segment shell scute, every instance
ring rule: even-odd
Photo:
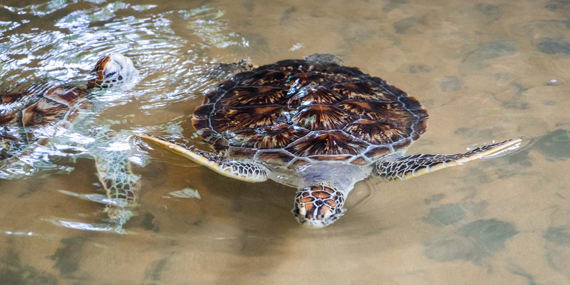
[[[364,73],[357,68],[351,67],[339,66],[334,64],[325,65],[319,66],[315,69],[319,72],[326,75],[330,82],[335,83],[342,83],[360,81],[365,80],[369,80],[370,76]]]
[[[338,105],[341,109],[350,114],[357,115],[362,119],[385,122],[388,122],[395,125],[399,129],[407,128],[413,124],[418,119],[414,114],[404,107],[399,102],[367,101],[348,100]]]
[[[344,96],[349,99],[364,100],[375,100],[396,101],[397,97],[393,95],[386,92],[381,88],[372,84],[371,82],[367,81],[359,81],[357,82],[350,82],[335,84],[332,88],[332,90]]]
[[[286,147],[285,149],[297,156],[308,157],[316,154],[321,155],[337,155],[342,154],[355,155],[360,153],[367,147],[366,143],[353,139],[352,137],[341,131],[329,131],[325,132],[319,132],[308,135]]]
[[[417,140],[426,130],[427,128],[427,124],[428,116],[426,111],[425,110],[421,110],[420,114],[420,118],[416,121],[412,127],[413,132],[412,137],[413,140]]]
[[[407,137],[395,142],[392,146],[396,149],[401,149],[409,147],[412,143],[412,139],[408,137]]]
[[[193,121],[192,119],[192,124],[195,130],[200,133],[201,132],[202,134],[204,130],[209,129],[211,130],[210,124],[210,120],[206,119],[194,119]]]
[[[299,112],[291,120],[297,125],[312,130],[327,130],[342,129],[347,124],[353,121],[354,117],[333,106],[320,104],[318,105],[312,105],[305,107],[301,107]]]
[[[238,83],[238,81],[230,79],[231,80],[227,80],[219,84],[216,89],[223,92],[231,89],[235,87]],[[245,77],[249,74],[253,74],[249,72],[244,72],[239,74]]]
[[[214,109],[214,104],[203,104],[195,109],[194,113],[194,117],[198,120],[206,120],[209,118],[211,114]]]
[[[229,141],[227,139],[223,138],[218,138],[213,141],[212,145],[216,151],[223,151],[228,149],[229,145]]]
[[[258,160],[264,161],[271,164],[276,164],[287,163],[293,160],[295,157],[285,151],[261,151],[258,156]]]
[[[415,98],[411,97],[401,97],[400,96],[399,101],[403,103],[405,108],[409,110],[421,110],[423,109],[420,103]]]
[[[43,96],[45,98],[50,99],[61,104],[68,106],[74,105],[80,97],[84,93],[83,90],[74,87],[70,88],[66,88],[59,86],[58,87],[52,88],[46,91]]]
[[[211,119],[213,128],[221,133],[226,132],[230,132],[234,133],[241,130],[248,129],[252,129],[270,127],[278,123],[278,118],[280,117],[282,106],[278,105],[272,105],[270,106],[253,106],[226,108],[218,109]]]
[[[345,161],[349,160],[354,156],[352,155],[315,155],[313,156],[309,156],[309,158],[314,160],[317,161]]]
[[[288,89],[287,88],[260,86],[241,86],[230,90],[234,94],[231,96],[227,96],[220,100],[220,103],[226,106],[237,107],[247,105],[265,105],[282,104],[287,98]]]
[[[356,158],[349,162],[352,164],[357,165],[363,165],[367,163],[366,159],[360,156]]]
[[[413,141],[414,141],[420,138],[421,136],[419,133],[415,132],[413,132],[411,137]]]
[[[0,117],[0,124],[3,125],[12,125],[16,123],[17,123],[17,111],[10,111],[12,112],[7,112],[3,113]]]
[[[397,96],[398,98],[403,97],[408,97],[407,93],[406,93],[400,89],[392,85],[386,84],[381,84],[383,85],[379,85],[383,90],[389,94],[391,94]],[[414,98],[410,96],[410,98],[414,99],[415,100]]]
[[[312,162],[305,158],[295,158],[291,163],[290,161],[288,168],[293,169],[304,166],[312,164],[310,163]]]
[[[355,68],[342,66],[334,63],[321,64],[302,60],[286,60],[238,74],[206,95],[204,106],[197,109],[193,118],[193,124],[202,138],[218,148],[230,148],[229,156],[255,159],[268,163],[284,165],[294,168],[316,161],[343,161],[358,165],[368,164],[390,153],[404,149],[426,131],[427,113],[416,99],[379,78],[370,76]],[[242,153],[237,152],[240,148],[249,149]]]
[[[303,128],[298,128],[290,126],[286,124],[281,124],[262,130],[250,129],[236,132],[234,137],[232,137],[232,141],[236,141],[238,145],[252,147],[260,149],[277,148],[283,148],[298,139],[306,135],[309,131]]]
[[[310,87],[315,87],[323,85],[328,83],[324,75],[307,72],[305,73],[300,73],[293,75],[288,76],[286,82],[287,85],[293,88],[298,88],[298,89]]]
[[[208,92],[205,96],[205,98],[203,104],[211,104],[215,103],[223,96],[224,96],[227,91],[221,88],[217,88]]]
[[[364,157],[365,156],[373,160],[388,154],[392,152],[392,150],[387,146],[378,146],[380,147],[376,147],[364,153]]]
[[[44,126],[57,121],[62,118],[69,109],[69,107],[60,103],[50,100],[43,98],[38,101],[32,105],[23,110],[22,115],[22,123],[24,127],[29,127]]]
[[[363,140],[373,144],[390,144],[405,138],[409,137],[412,131],[409,127],[402,127],[394,122],[363,119],[346,126],[344,131]]]
[[[291,92],[292,90],[288,91],[294,94],[287,100],[287,105],[296,107],[301,106],[305,106],[315,104],[327,104],[332,105],[345,99],[345,96],[334,91],[326,88],[316,88],[309,91],[305,90],[298,92]]]
[[[24,95],[22,94],[5,94],[0,97],[2,100],[1,104],[6,104],[15,102]]]

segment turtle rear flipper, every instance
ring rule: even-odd
[[[422,154],[403,157],[390,161],[379,161],[374,167],[373,173],[385,179],[392,180],[399,179],[404,180],[446,168],[464,164],[469,161],[492,156],[514,148],[518,148],[522,140],[520,139],[513,139],[476,148],[465,153],[449,155],[442,155]]]

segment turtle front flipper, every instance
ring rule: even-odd
[[[95,136],[95,141],[92,145],[88,146],[89,153],[94,157],[99,179],[105,190],[109,200],[106,206],[106,210],[110,218],[116,220],[120,220],[124,222],[129,219],[132,214],[128,208],[136,205],[137,196],[140,188],[140,176],[133,173],[131,167],[131,163],[129,159],[133,151],[129,146],[122,147],[121,145],[128,144],[128,135],[121,133],[121,135],[103,128]]]
[[[444,155],[440,155],[422,154],[403,157],[390,161],[378,161],[374,167],[373,173],[385,179],[392,180],[399,179],[404,180],[446,168],[463,164],[469,161],[492,156],[517,147],[521,144],[522,139],[514,139],[479,147],[462,154]]]
[[[116,156],[113,156],[113,152],[108,152],[102,155],[95,156],[96,165],[99,179],[106,191],[107,196],[110,200],[106,207],[106,211],[111,219],[122,219],[126,217],[125,213],[126,207],[135,205],[138,191],[140,188],[139,175],[132,173],[130,163],[127,156],[121,153],[116,153]],[[117,203],[117,201],[125,201],[122,203]]]
[[[262,165],[255,163],[246,162],[223,158],[214,153],[193,149],[189,148],[185,146],[170,142],[158,137],[147,135],[136,135],[142,139],[156,144],[196,163],[204,166],[224,176],[247,182],[262,182],[268,180],[268,169]]]

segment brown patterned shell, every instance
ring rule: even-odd
[[[0,94],[0,148],[4,149],[0,155],[0,159],[10,156],[8,152],[16,152],[22,147],[36,141],[41,137],[49,136],[50,129],[46,127],[54,126],[58,122],[67,117],[70,121],[75,114],[68,114],[72,106],[77,105],[81,106],[85,91],[78,88],[58,86],[54,87],[42,92],[27,92],[12,94]]]
[[[331,64],[319,64],[298,60],[286,60],[241,73],[222,83],[214,90],[208,93],[202,105],[195,110],[192,122],[199,136],[219,151],[227,151],[231,157],[251,159],[277,165],[307,163],[314,161],[344,161],[356,164],[368,164],[390,153],[405,149],[425,132],[428,114],[416,99],[381,79],[367,75],[355,68]]]
[[[87,88],[62,85],[53,87],[40,87],[30,88],[29,91],[0,94],[0,161],[16,154],[29,144],[35,142],[42,144],[47,142],[47,138],[54,134],[56,123],[72,123],[81,110],[88,110],[93,106],[85,96],[87,90],[101,85],[104,77],[103,69],[111,57],[107,56],[99,59],[92,71],[97,77],[87,82]]]

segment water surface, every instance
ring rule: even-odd
[[[570,166],[570,112],[569,88],[570,72],[570,4],[564,1],[301,1],[295,0],[266,2],[252,0],[230,1],[144,1],[66,0],[38,1],[3,0],[0,4],[0,86],[4,92],[43,82],[79,82],[86,79],[95,60],[108,52],[121,52],[131,57],[141,72],[140,83],[130,91],[111,94],[94,120],[114,130],[141,131],[162,135],[207,149],[196,137],[190,122],[191,114],[213,83],[201,75],[209,63],[248,59],[259,65],[319,53],[337,54],[346,64],[381,77],[416,97],[430,111],[428,130],[408,153],[458,153],[476,144],[523,136],[524,144],[519,151],[506,157],[476,162],[402,182],[385,183],[372,179],[358,184],[346,202],[347,214],[332,226],[313,232],[298,226],[291,212],[295,190],[272,182],[249,184],[226,178],[169,153],[125,140],[134,149],[132,170],[142,178],[135,215],[120,227],[109,221],[103,205],[70,195],[105,194],[97,178],[93,159],[78,149],[58,152],[48,147],[35,164],[13,179],[0,179],[0,284],[374,284],[570,284]]]

